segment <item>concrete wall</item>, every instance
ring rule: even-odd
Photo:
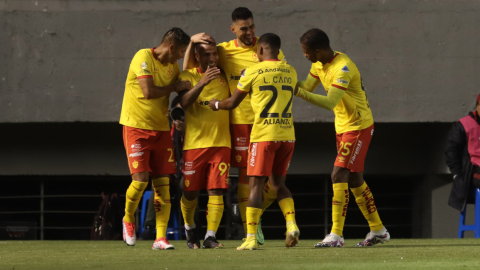
[[[189,34],[205,31],[211,34],[220,42],[235,38],[229,30],[231,11],[239,5],[238,1],[177,0],[173,1],[150,1],[0,0],[0,122],[61,122],[82,121],[103,122],[118,121],[128,66],[137,49],[158,46],[164,31],[173,26],[181,27]],[[298,40],[303,32],[313,27],[323,28],[329,35],[333,49],[347,53],[356,62],[362,74],[376,122],[451,122],[466,114],[473,106],[477,94],[475,61],[480,57],[480,52],[477,48],[480,41],[480,2],[449,0],[425,1],[352,0],[329,1],[248,1],[241,2],[254,12],[257,35],[273,31],[282,37],[284,51],[289,62],[296,67],[301,80],[308,72],[310,64],[302,55]],[[296,122],[333,121],[333,114],[311,106],[302,100],[294,100],[294,113]]]

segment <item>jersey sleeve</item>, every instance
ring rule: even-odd
[[[241,76],[241,77],[237,86],[237,90],[247,93],[250,92],[253,78],[254,78],[255,72],[256,71],[249,69],[251,68],[247,68],[243,73]]]
[[[139,51],[134,57],[131,63],[130,68],[135,74],[137,77],[137,79],[152,77],[153,77],[153,64],[151,59],[152,58],[148,56],[148,54],[143,51]]]
[[[309,74],[316,79],[319,79],[319,77],[317,69],[316,69],[314,64],[312,64],[310,71],[310,73]]]
[[[353,68],[349,68],[348,63],[343,64],[339,66],[339,67],[334,73],[332,82],[331,87],[334,87],[343,90],[347,90],[350,83],[351,79],[354,75],[354,70]]]

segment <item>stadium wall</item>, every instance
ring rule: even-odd
[[[231,11],[240,4],[236,1],[188,1],[182,0],[148,1],[0,0],[0,63],[0,122],[72,122],[77,121],[100,122],[118,121],[128,66],[137,49],[158,46],[164,31],[173,26],[182,27],[189,35],[204,31],[214,36],[218,42],[235,38],[229,29]],[[449,0],[419,1],[415,0],[398,1],[380,0],[302,1],[248,1],[240,3],[253,11],[258,35],[267,32],[278,33],[282,39],[282,47],[289,62],[297,69],[301,80],[307,75],[310,64],[302,55],[299,40],[302,33],[314,26],[323,29],[329,34],[333,49],[346,53],[358,66],[363,77],[376,122],[452,122],[473,106],[472,101],[479,91],[475,86],[476,72],[474,65],[480,54],[476,47],[480,42],[480,2]],[[333,113],[315,108],[302,100],[294,99],[294,117],[296,122],[333,122]]]

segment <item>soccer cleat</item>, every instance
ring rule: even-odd
[[[294,221],[292,221],[287,224],[287,230],[285,244],[286,248],[293,247],[299,242],[299,238],[300,232],[298,227]]]
[[[122,219],[123,229],[123,237],[124,241],[127,245],[128,246],[134,246],[136,243],[135,224],[133,223],[128,223],[123,220],[125,219]]]
[[[259,245],[255,237],[251,236],[253,237],[247,237],[244,242],[240,247],[237,247],[237,250],[254,250],[258,249]]]
[[[200,247],[200,241],[199,241],[196,233],[196,229],[191,229],[189,230],[185,229],[187,244],[188,248],[191,249],[199,249]]]
[[[261,219],[260,219],[258,224],[256,237],[257,241],[257,242],[259,245],[263,245],[265,241],[263,233],[261,227]]]
[[[343,247],[344,243],[344,238],[334,233],[331,233],[327,235],[322,242],[318,242],[314,247],[316,248],[331,247]]]
[[[174,249],[174,246],[170,244],[168,240],[164,237],[156,239],[152,247],[153,250],[163,250]]]
[[[211,236],[210,236],[205,239],[203,243],[203,248],[206,249],[219,249],[224,247],[224,245],[218,242],[215,237]]]
[[[373,246],[379,243],[381,243],[388,242],[390,239],[390,235],[388,231],[384,228],[381,229],[385,232],[378,234],[372,231],[368,233],[365,240],[355,245],[355,247],[362,247]]]

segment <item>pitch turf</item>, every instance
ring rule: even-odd
[[[347,240],[345,248],[314,249],[313,245],[317,242],[312,240],[301,240],[298,247],[287,249],[283,246],[283,241],[277,240],[267,240],[260,250],[254,251],[238,251],[234,248],[240,245],[242,241],[221,241],[227,248],[219,250],[188,250],[184,241],[170,241],[177,249],[164,251],[151,250],[152,241],[138,241],[136,247],[127,247],[123,242],[115,241],[0,241],[0,269],[117,269],[155,269],[166,270],[187,269],[191,270],[206,269],[317,269],[325,268],[334,269],[434,269],[445,268],[480,269],[480,239],[452,239],[404,240],[391,240],[388,244],[367,248],[353,248],[356,240]]]

